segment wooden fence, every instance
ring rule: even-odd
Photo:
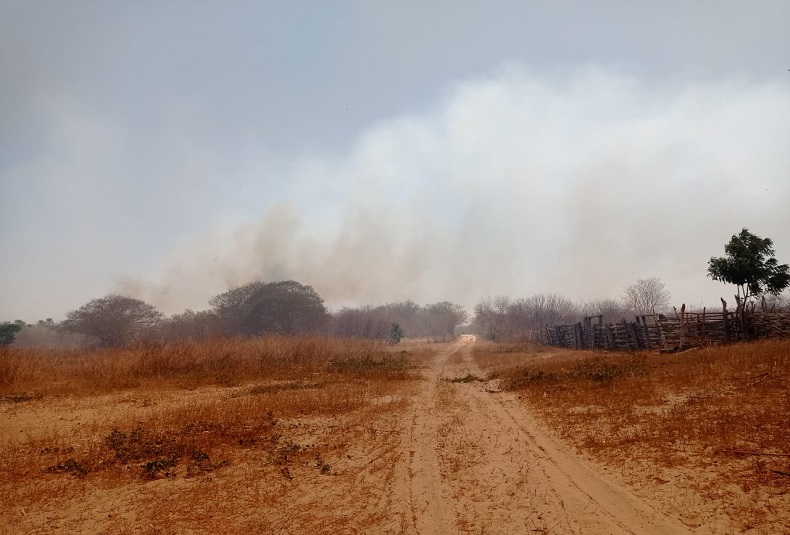
[[[547,328],[544,334],[544,342],[550,345],[575,349],[602,349],[620,351],[654,350],[673,351],[714,343],[728,343],[746,339],[776,336],[790,336],[790,309],[770,309],[763,303],[759,309],[754,304],[744,307],[740,306],[734,311],[728,311],[726,302],[722,299],[722,309],[718,311],[686,312],[685,304],[671,315],[657,314],[637,316],[633,322],[625,321],[603,325],[602,316],[587,317],[581,322],[569,325],[559,325]]]

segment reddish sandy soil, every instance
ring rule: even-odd
[[[475,337],[468,335],[445,345],[422,364],[422,379],[405,383],[400,393],[376,401],[370,407],[339,416],[293,418],[280,424],[297,452],[284,465],[256,449],[227,449],[227,465],[203,476],[190,478],[177,470],[174,476],[150,481],[90,474],[82,479],[69,474],[42,474],[14,484],[19,488],[0,490],[0,498],[9,500],[0,507],[0,533],[370,533],[443,534],[462,533],[685,534],[735,533],[725,519],[702,518],[712,507],[701,506],[688,517],[688,507],[660,493],[626,484],[623,474],[578,455],[540,424],[516,394],[499,391],[494,381],[474,380],[482,374],[471,358]],[[104,436],[108,423],[118,419],[146,421],[167,405],[191,406],[240,398],[243,387],[212,387],[190,391],[130,392],[91,397],[44,399],[14,404],[0,404],[0,434],[5,452],[14,447],[26,452],[39,439],[67,443],[77,457],[84,446],[81,437]]]
[[[631,491],[551,438],[513,394],[491,390],[493,384],[476,381],[454,382],[446,380],[482,375],[473,363],[470,350],[475,341],[473,336],[467,335],[432,362],[412,411],[411,424],[406,440],[409,457],[398,484],[408,512],[406,533],[503,533],[674,534],[690,533],[682,523],[661,513],[656,506],[641,499]]]

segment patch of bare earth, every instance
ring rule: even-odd
[[[694,350],[676,355],[642,354],[606,354],[587,352],[554,351],[538,348],[487,345],[475,350],[475,360],[490,374],[500,377],[500,383],[524,402],[558,440],[566,443],[658,510],[682,521],[687,528],[698,534],[738,533],[763,534],[790,533],[790,424],[787,409],[790,404],[790,340],[776,340]]]
[[[542,430],[515,395],[499,391],[494,382],[484,380],[472,357],[473,336],[465,336],[437,356],[433,362],[414,406],[416,413],[407,447],[410,454],[406,481],[401,483],[409,509],[405,533],[688,533],[682,524],[668,517],[558,443]]]

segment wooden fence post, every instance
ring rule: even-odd
[[[685,319],[686,321],[686,315],[685,311],[686,307],[684,302],[681,307],[680,320],[680,341],[679,345],[680,349],[683,349],[685,345],[686,324]]]
[[[722,313],[723,311],[722,320],[723,336],[724,342],[729,341],[730,335],[729,337],[728,319],[727,302],[722,298],[720,298],[722,305]]]

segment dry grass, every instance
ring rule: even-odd
[[[683,478],[682,473],[695,473],[689,484],[695,495],[705,500],[723,500],[734,505],[729,509],[742,529],[788,529],[774,525],[776,508],[787,504],[790,477],[790,340],[775,340],[700,349],[674,355],[646,353],[610,354],[511,347],[512,353],[493,347],[476,351],[475,356],[482,369],[499,378],[503,388],[517,390],[561,437],[597,459],[647,478],[660,485]]]
[[[400,429],[396,416],[405,406],[425,350],[405,351],[366,341],[323,338],[271,338],[252,340],[222,340],[83,352],[4,348],[0,354],[0,482],[0,502],[13,505],[0,518],[0,533],[81,531],[115,533],[240,532],[275,532],[296,526],[322,531],[323,522],[334,517],[338,533],[387,523],[380,507],[352,500],[374,500],[394,469]],[[319,511],[325,498],[332,495],[350,507],[344,511]],[[359,466],[354,460],[370,458]]]
[[[376,360],[393,360],[393,354],[386,346],[370,341],[314,337],[293,338],[273,336],[259,339],[220,339],[198,342],[182,342],[166,344],[145,344],[130,348],[86,350],[60,350],[29,348],[0,347],[0,395],[11,395],[26,391],[35,391],[46,395],[103,393],[130,388],[193,387],[212,385],[230,386],[253,380],[301,378],[312,373],[325,371],[330,363],[344,363],[366,360],[362,368]]]

